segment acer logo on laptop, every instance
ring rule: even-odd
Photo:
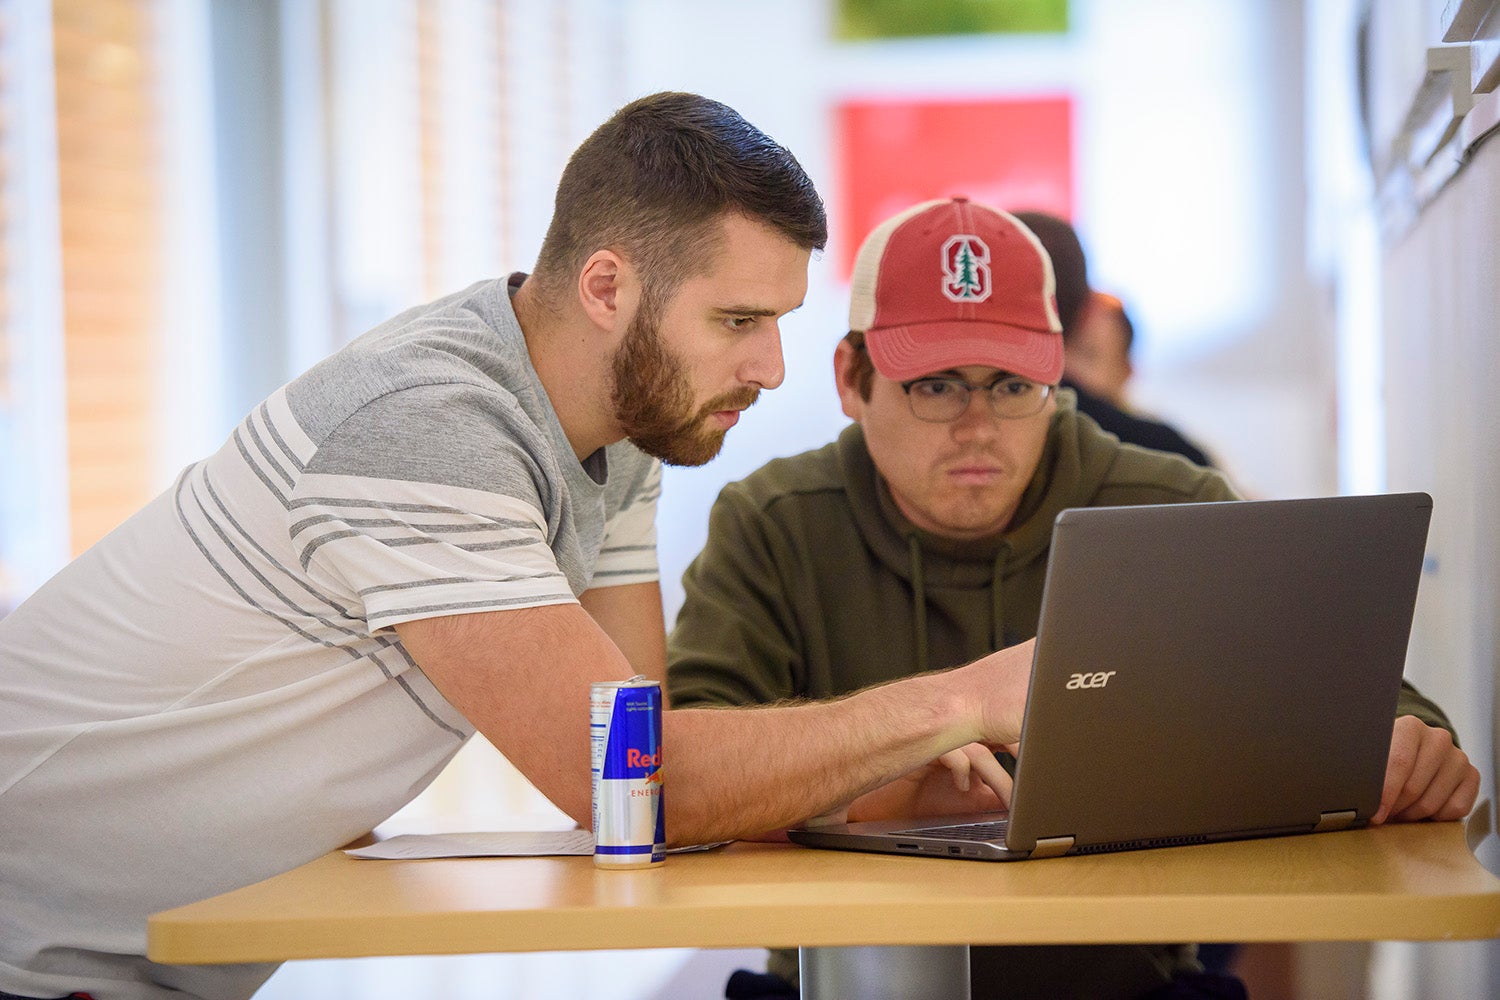
[[[1096,688],[1102,688],[1106,686],[1109,680],[1117,671],[1110,670],[1106,672],[1084,673],[1072,673],[1065,687],[1069,690]]]

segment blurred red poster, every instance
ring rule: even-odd
[[[1072,100],[1069,96],[1007,100],[878,100],[842,102],[836,109],[837,154],[842,202],[835,225],[840,236],[840,276],[848,280],[855,252],[866,235],[883,220],[921,201],[960,194],[1005,210],[1035,209],[1073,219]]]

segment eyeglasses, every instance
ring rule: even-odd
[[[912,414],[920,420],[936,423],[952,422],[964,414],[968,408],[971,392],[986,392],[993,415],[1006,419],[1026,418],[1040,412],[1055,387],[1013,375],[1002,375],[986,386],[973,385],[960,378],[944,376],[932,376],[899,383],[907,396]]]

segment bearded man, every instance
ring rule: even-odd
[[[258,405],[224,444],[0,623],[0,996],[105,998],[249,997],[274,966],[166,967],[144,957],[148,914],[249,884],[307,862],[372,829],[421,791],[475,730],[483,732],[543,793],[585,827],[591,822],[587,714],[590,683],[666,672],[653,517],[662,463],[706,463],[756,394],[782,382],[779,320],[805,297],[809,253],[827,240],[823,203],[792,155],[724,105],[690,94],[656,94],[623,107],[576,150],[559,183],[555,213],[534,273],[489,281],[394,317],[312,368]],[[977,744],[1009,744],[1018,737],[1029,649],[829,704],[736,712],[668,712],[663,737],[673,756],[669,841],[726,840],[819,814],[932,763],[961,766]]]

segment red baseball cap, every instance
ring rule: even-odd
[[[957,197],[921,203],[885,221],[866,238],[857,254],[852,278],[850,330],[863,331],[874,368],[887,379],[903,381],[962,366],[983,364],[1047,384],[1057,384],[1063,370],[1063,344],[1055,294],[1055,277],[1050,259],[1032,231],[1009,213]]]

